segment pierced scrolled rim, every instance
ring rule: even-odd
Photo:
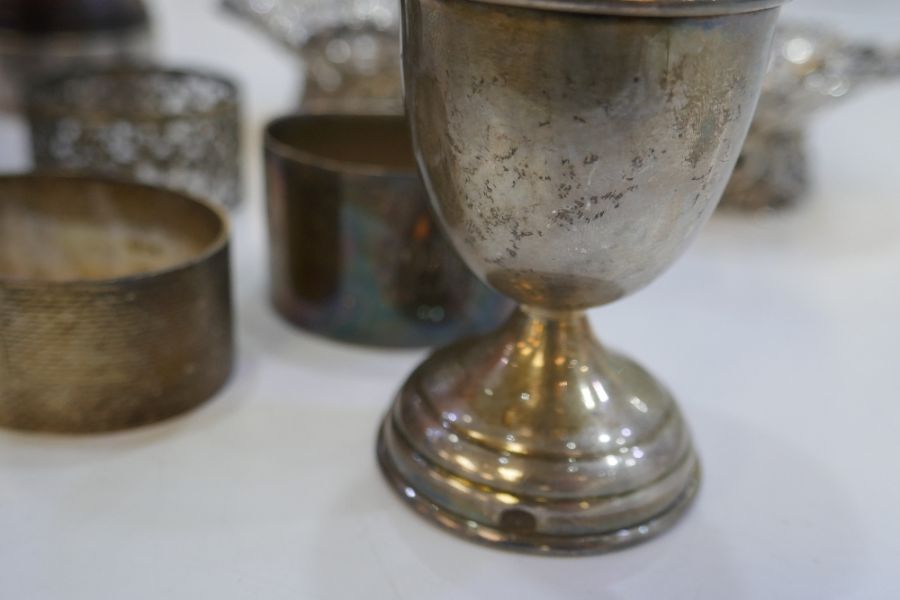
[[[238,86],[227,76],[216,71],[203,68],[174,68],[148,63],[134,63],[122,62],[110,64],[79,65],[60,71],[51,72],[49,76],[35,82],[28,91],[27,108],[29,119],[54,119],[74,116],[77,120],[108,122],[124,120],[129,121],[169,121],[182,119],[186,116],[209,118],[224,116],[228,119],[235,110],[240,110],[240,92]],[[90,107],[75,107],[60,100],[61,89],[70,82],[89,77],[108,80],[123,78],[134,80],[149,77],[165,77],[171,80],[183,81],[193,78],[213,83],[223,89],[223,97],[206,109],[187,109],[181,113],[147,110],[124,113],[116,110],[108,110],[102,105]]]
[[[472,2],[552,11],[619,16],[652,17],[705,17],[754,12],[778,7],[791,0],[465,0]]]

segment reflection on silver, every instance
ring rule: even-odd
[[[583,310],[616,301],[646,286],[675,261],[713,211],[741,148],[765,74],[777,12],[777,0],[588,0],[405,0],[403,78],[417,156],[435,208],[457,250],[476,274],[523,305],[499,330],[443,348],[423,362],[402,387],[383,424],[378,445],[380,465],[402,499],[432,521],[467,539],[541,553],[589,553],[642,541],[671,527],[695,496],[700,470],[687,426],[669,390],[635,361],[605,349],[594,336]]]

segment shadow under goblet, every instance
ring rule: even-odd
[[[776,0],[472,0],[406,0],[404,7],[404,78],[417,156],[434,204],[454,245],[475,273],[523,305],[499,331],[442,349],[425,361],[403,386],[383,425],[377,449],[382,468],[402,497],[435,522],[465,537],[506,547],[545,553],[586,553],[612,549],[647,539],[671,526],[696,495],[700,469],[687,428],[671,395],[652,375],[630,359],[603,349],[591,332],[583,310],[615,301],[649,284],[681,254],[713,211],[736,161],[758,98],[780,2]]]

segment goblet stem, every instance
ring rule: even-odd
[[[585,442],[577,438],[585,428],[584,417],[603,420],[602,404],[610,400],[608,390],[617,378],[608,355],[595,336],[584,311],[559,311],[521,306],[494,335],[460,346],[456,352],[457,358],[468,373],[484,384],[484,389],[462,388],[457,390],[456,395],[478,418],[482,429],[475,437],[492,441],[497,448],[514,451],[525,445],[535,452],[569,454]]]
[[[534,387],[536,394],[531,396],[537,404],[547,404],[546,409],[558,413],[566,410],[565,402],[572,392],[568,387],[571,379],[579,379],[578,374],[584,374],[593,367],[609,372],[607,356],[595,335],[584,311],[557,311],[523,306],[508,321],[505,328],[515,342],[514,346],[507,348],[515,358],[514,367],[522,373],[528,372],[522,383],[527,387]]]
[[[668,391],[635,362],[603,348],[594,336],[585,313],[521,307],[497,332],[458,343],[435,353],[408,379],[385,422],[378,446],[383,469],[398,490],[422,512],[444,526],[470,537],[540,552],[571,553],[597,551],[639,541],[669,526],[696,492],[699,470],[686,427]]]

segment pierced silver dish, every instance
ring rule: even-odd
[[[359,114],[384,113],[401,113],[403,109],[399,59],[400,55],[399,32],[399,0],[223,0],[223,8],[256,26],[300,57],[304,65],[306,77],[300,105],[305,112]]]
[[[806,131],[814,115],[819,111],[848,98],[878,82],[900,77],[900,47],[891,50],[867,43],[850,41],[824,28],[809,25],[789,24],[780,27],[777,32],[770,66],[757,112],[738,164],[721,203],[724,208],[751,210],[785,207],[794,203],[804,195],[811,183],[806,148]]]

